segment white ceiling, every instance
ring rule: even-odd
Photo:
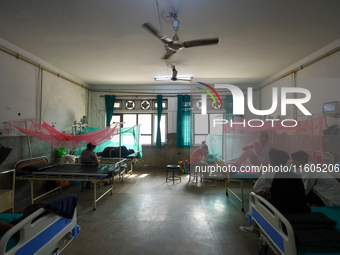
[[[161,83],[153,81],[153,77],[171,75],[171,70],[166,65],[166,61],[161,59],[165,52],[163,43],[140,26],[148,21],[165,34],[172,38],[174,32],[172,28],[171,19],[166,17],[169,12],[177,12],[180,25],[178,32],[181,41],[219,37],[219,45],[206,46],[184,49],[171,57],[168,64],[176,65],[179,75],[194,75],[194,82],[200,81],[211,84],[229,82],[231,77],[249,85],[267,78],[316,51],[340,38],[340,0],[287,0],[283,1],[261,0],[158,0],[161,17],[159,22],[156,0],[60,0],[56,1],[36,0],[0,0],[0,37],[81,79],[89,85],[110,85],[169,84],[169,82]]]

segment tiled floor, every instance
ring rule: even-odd
[[[212,183],[203,183],[188,182],[187,175],[183,175],[182,183],[165,182],[165,169],[139,169],[134,171],[135,177],[131,178],[124,178],[124,182],[115,182],[113,195],[107,195],[98,202],[96,211],[92,210],[93,195],[90,189],[80,193],[80,187],[69,187],[64,193],[74,193],[79,195],[78,208],[78,223],[81,227],[81,231],[77,238],[64,250],[63,255],[74,254],[169,254],[234,254],[251,255],[256,254],[261,243],[259,239],[240,231],[239,226],[247,224],[244,214],[240,209],[240,202],[231,195],[227,198],[225,194],[224,181],[218,181],[216,187],[212,187]],[[98,192],[102,193],[108,187],[102,187]],[[246,194],[249,194],[250,187],[248,187]],[[147,173],[145,177],[140,176]]]

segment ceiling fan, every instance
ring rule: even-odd
[[[203,39],[188,41],[183,42],[179,41],[179,38],[177,34],[177,31],[179,27],[179,22],[177,19],[177,14],[175,13],[170,13],[170,17],[174,18],[173,23],[172,21],[173,27],[174,31],[175,29],[175,34],[172,39],[164,35],[161,35],[157,29],[153,27],[150,23],[144,23],[142,26],[151,33],[153,34],[161,40],[165,45],[166,50],[166,54],[161,58],[166,59],[168,59],[169,58],[178,51],[184,49],[182,48],[187,48],[199,46],[209,45],[214,44],[218,44],[219,40],[218,38]]]
[[[178,71],[176,70],[175,66],[171,66],[172,70],[172,76],[170,77],[154,77],[155,81],[164,81],[168,80],[175,81],[188,81],[190,82],[193,78],[192,76],[188,77],[177,77],[177,75]]]

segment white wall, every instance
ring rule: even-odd
[[[299,87],[308,89],[311,93],[311,100],[303,105],[312,113],[314,117],[318,117],[322,116],[322,111],[323,103],[333,101],[340,101],[340,74],[339,70],[340,62],[340,53],[339,51],[314,63],[296,72],[296,86]],[[293,83],[292,81],[292,77],[289,76],[261,89],[261,101],[262,109],[267,109],[271,103],[271,93],[272,87],[291,87]],[[279,76],[288,71],[298,67],[327,52],[340,46],[340,40],[337,41],[314,53],[302,60],[274,75],[271,79]],[[293,117],[293,109],[290,105],[287,110],[287,116],[284,118],[289,118]],[[298,119],[304,118],[302,112],[298,111]],[[279,115],[280,107],[279,104],[277,111],[273,114],[274,116]],[[334,122],[334,123],[338,122],[337,120],[330,118],[330,123]],[[303,96],[298,94],[298,97]]]
[[[40,116],[40,103],[41,95],[40,72],[39,68],[26,62],[16,58],[0,50],[0,84],[1,90],[0,95],[0,129],[2,129],[2,135],[6,135],[4,131],[5,126],[4,122],[23,119],[38,119]],[[60,131],[70,131],[74,120],[78,120],[84,115],[86,115],[87,103],[87,90],[45,71],[43,72],[42,115],[42,119],[51,125],[52,122],[56,122],[56,128]],[[9,43],[4,40],[0,39],[0,45],[30,59],[75,81],[81,83],[80,80],[31,54]],[[22,135],[14,127],[10,135]]]
[[[82,117],[87,115],[86,111],[87,105],[87,89],[78,86],[47,72],[44,72],[42,104],[42,119],[49,124],[56,121],[55,127],[56,129],[70,133],[71,131],[71,127],[76,119],[78,122]]]

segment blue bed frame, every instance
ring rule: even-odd
[[[268,245],[271,250],[276,254],[285,255],[339,255],[340,253],[338,252],[317,253],[301,252],[296,249],[296,246],[294,232],[292,227],[288,220],[271,204],[267,200],[260,196],[252,192],[249,199],[249,212],[247,216],[248,223],[252,225],[252,220],[259,226],[260,230],[260,238],[263,242],[263,246],[259,249],[263,249],[264,245]],[[327,207],[315,207],[316,211],[323,212],[327,215],[327,211],[322,208],[327,209]],[[332,219],[338,222],[336,228],[339,230],[339,219]],[[339,211],[340,215],[340,207],[335,208],[333,207],[332,209]],[[283,224],[287,230],[283,232]],[[261,254],[266,254],[264,253],[258,253]]]
[[[41,208],[17,224],[3,235],[0,241],[0,254],[9,255],[28,255],[33,254],[37,255],[54,254],[59,254],[77,235],[79,231],[79,227],[77,224],[77,214],[75,209],[72,219],[67,219],[52,213],[45,214],[46,210]],[[14,235],[19,231],[19,240],[13,247],[7,248],[8,243],[11,238],[15,238]]]

